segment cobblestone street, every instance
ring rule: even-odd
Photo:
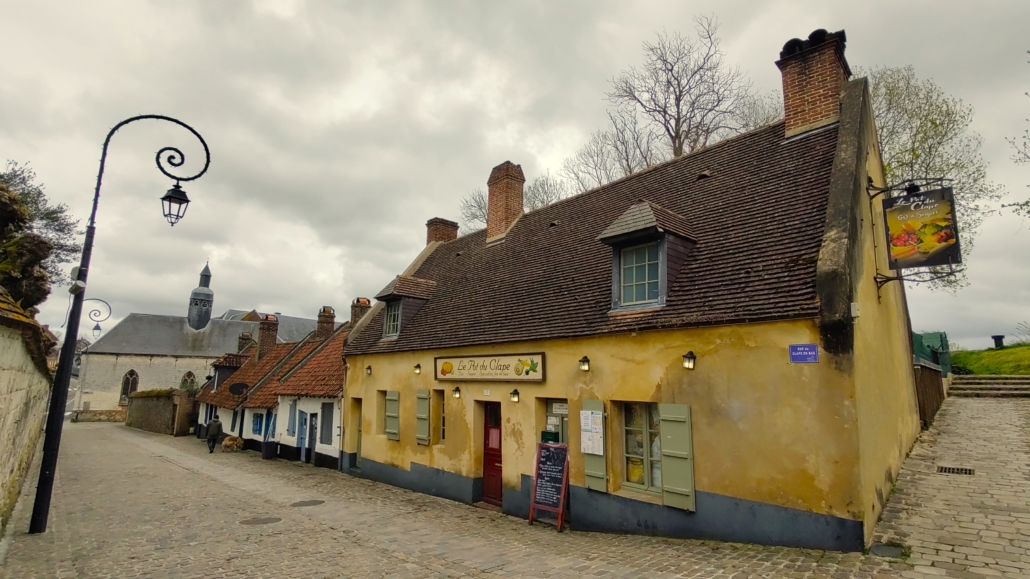
[[[48,533],[40,536],[26,535],[33,488],[27,488],[12,520],[8,539],[0,550],[4,578],[183,577],[313,578],[332,577],[757,577],[1030,577],[1030,400],[948,399],[934,428],[922,436],[900,477],[876,540],[904,543],[912,550],[908,561],[865,555],[647,537],[564,532],[477,508],[294,463],[262,460],[255,452],[208,454],[201,440],[150,434],[111,424],[67,424]],[[935,474],[937,464],[976,468],[974,476]],[[299,501],[326,501],[315,505],[295,506]]]

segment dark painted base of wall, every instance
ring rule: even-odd
[[[863,522],[698,491],[696,499],[697,512],[690,512],[571,485],[566,520],[574,530],[688,538],[841,551],[861,551],[864,546]],[[360,477],[469,504],[482,501],[482,478],[474,479],[415,463],[407,470],[363,458],[359,470],[354,453],[341,453],[341,470]],[[507,514],[528,519],[532,477],[523,474],[520,489],[503,488],[502,510]]]
[[[864,546],[863,522],[698,491],[696,495],[696,512],[690,512],[570,485],[569,510],[566,519],[574,530],[703,539],[839,551],[861,551]],[[502,510],[507,514],[527,519],[533,478],[523,474],[520,489],[504,489]]]
[[[244,438],[243,441],[243,450],[250,450],[254,451],[261,452],[261,441],[252,439],[248,439]]]
[[[300,452],[299,448],[280,443],[278,447],[278,458],[293,461],[299,461],[300,456]]]
[[[410,471],[371,460],[367,458],[362,458],[359,471],[355,467],[355,456],[350,453],[342,453],[344,462],[352,474],[371,480],[469,504],[482,501],[482,478],[470,478],[412,462]]]
[[[314,466],[322,468],[330,468],[334,470],[339,470],[339,458],[316,452],[314,456]]]

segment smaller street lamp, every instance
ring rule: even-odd
[[[590,370],[590,361],[588,357],[584,355],[579,361],[579,370],[586,372]]]
[[[693,370],[695,366],[696,357],[693,351],[689,351],[684,355],[682,357],[682,364],[684,369]]]
[[[98,339],[102,331],[102,329],[99,323],[96,323],[92,330],[92,333],[95,340]]]
[[[186,193],[181,187],[177,181],[176,184],[161,198],[164,216],[173,227],[185,214],[188,205],[190,201]]]

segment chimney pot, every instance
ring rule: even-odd
[[[320,310],[317,316],[317,323],[315,339],[324,340],[331,336],[335,328],[335,312],[333,308],[329,306],[323,306]]]
[[[455,240],[458,236],[459,224],[439,217],[435,217],[427,221],[427,245],[434,242],[446,242]]]
[[[523,186],[525,182],[525,177],[520,165],[515,165],[509,161],[505,162],[493,168],[488,180],[487,241],[492,240],[503,236],[514,222],[523,212]]]
[[[238,338],[238,348],[237,353],[242,352],[246,348],[253,343],[253,339],[250,332],[242,332]]]
[[[371,302],[368,298],[360,297],[353,300],[351,307],[351,312],[350,321],[351,327],[352,329],[371,308]]]
[[[273,350],[277,342],[277,334],[279,322],[277,317],[273,315],[265,315],[259,323],[259,332],[257,358],[259,360]]]
[[[785,44],[776,63],[782,74],[786,137],[792,136],[830,124],[838,120],[840,112],[840,96],[843,85],[852,74],[844,55],[846,39],[845,30],[830,33],[823,29],[817,29],[810,34],[807,40],[791,39]]]

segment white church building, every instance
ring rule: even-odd
[[[79,370],[79,391],[73,407],[78,410],[114,410],[125,407],[129,394],[138,390],[169,389],[173,388],[196,389],[203,385],[211,371],[211,363],[225,354],[237,352],[247,345],[258,332],[258,321],[262,315],[254,311],[228,310],[223,316],[212,318],[214,294],[210,287],[211,273],[207,264],[201,273],[199,286],[192,291],[186,316],[159,315],[135,313],[130,314],[83,352]],[[305,336],[316,328],[316,320],[277,315],[280,319],[278,342],[295,341],[294,336]]]

